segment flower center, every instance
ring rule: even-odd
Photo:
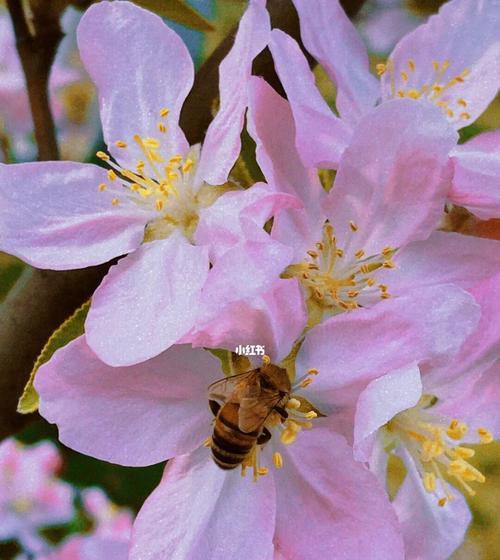
[[[402,445],[406,448],[414,460],[426,491],[435,495],[439,506],[443,506],[455,498],[445,477],[451,477],[469,496],[474,496],[475,492],[469,483],[474,482],[485,483],[485,476],[467,461],[475,455],[474,449],[462,446],[463,440],[470,428],[464,423],[457,419],[451,419],[430,413],[429,410],[438,399],[430,395],[424,395],[416,406],[397,414],[385,427],[386,432],[392,438],[394,443]],[[492,434],[484,428],[477,428],[477,442],[487,444],[493,440]]]
[[[144,159],[137,160],[133,169],[123,167],[112,160],[109,154],[100,151],[95,155],[109,165],[108,178],[111,183],[118,183],[123,189],[123,197],[133,201],[143,208],[157,212],[158,218],[148,222],[145,233],[145,241],[167,238],[176,228],[180,228],[188,239],[192,239],[198,223],[198,214],[201,203],[199,193],[193,184],[198,156],[196,149],[192,148],[187,157],[177,154],[166,158],[161,152],[161,141],[157,138],[134,135],[133,140],[143,153]],[[165,108],[160,111],[161,119],[158,125],[159,134],[167,134],[167,128],[164,122],[168,114],[169,110]],[[118,139],[114,145],[125,151],[128,147],[127,142]],[[99,192],[106,190],[109,186],[106,182],[98,185]],[[116,206],[120,204],[121,198],[117,197],[112,199],[112,204]]]
[[[468,67],[458,74],[452,75],[448,72],[450,65],[450,60],[438,61],[432,61],[433,72],[430,81],[419,87],[416,83],[415,72],[417,68],[416,62],[412,59],[408,60],[407,64],[398,74],[395,70],[393,60],[389,59],[384,63],[376,65],[377,74],[381,76],[388,72],[390,78],[391,96],[395,98],[426,99],[442,109],[448,119],[467,121],[472,117],[467,111],[468,103],[463,97],[453,96],[456,86],[463,83],[471,71]]]
[[[319,311],[320,321],[324,312],[335,314],[371,304],[380,299],[386,299],[390,297],[387,284],[377,284],[374,274],[380,268],[393,269],[395,265],[391,259],[396,250],[390,247],[385,247],[379,254],[366,256],[363,249],[358,250],[352,258],[346,258],[344,250],[338,246],[334,235],[333,226],[327,222],[323,229],[323,239],[317,242],[314,249],[307,252],[308,257],[302,262],[290,265],[285,271],[283,278],[295,277],[299,279],[305,291],[310,318],[317,318]],[[358,226],[352,221],[350,227],[353,233],[358,232]]]

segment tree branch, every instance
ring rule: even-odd
[[[51,67],[59,44],[63,36],[59,23],[59,11],[47,7],[34,11],[33,28],[28,25],[27,17],[24,11],[21,0],[6,0],[16,36],[16,46],[24,73],[34,126],[35,137],[38,148],[38,160],[52,160],[59,159],[59,153],[54,122],[50,106],[48,86]]]
[[[36,419],[36,415],[23,416],[15,413],[17,402],[35,361],[41,350],[53,331],[85,301],[90,297],[107,271],[107,265],[82,270],[61,272],[27,269],[0,308],[0,393],[2,400],[0,411],[0,439],[16,432],[29,422]],[[48,35],[49,47],[45,46],[29,37],[19,42],[20,54],[24,59],[23,66],[34,114],[36,114],[37,139],[40,159],[57,157],[54,130],[48,103],[47,79],[51,63],[60,38],[58,29],[52,29]],[[233,40],[233,32],[221,44],[197,73],[193,89],[186,102],[181,117],[181,123],[191,143],[200,142],[212,117],[212,105],[218,94],[218,66],[231,47]],[[297,15],[290,0],[268,0],[268,6],[274,26],[281,28],[299,40]],[[275,87],[280,88],[270,57],[265,55],[255,61],[255,73],[264,76]],[[16,0],[7,0],[18,37],[25,37],[27,29],[25,18],[20,19],[19,4]],[[351,16],[362,5],[362,0],[345,0],[343,5]],[[42,62],[43,72],[29,57],[29,52]],[[35,52],[40,48],[44,50],[43,55]],[[44,92],[42,101],[36,97]]]

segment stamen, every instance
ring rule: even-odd
[[[169,109],[165,107],[160,110],[160,115],[162,118],[166,118],[170,112],[170,109]]]
[[[96,154],[96,156],[100,159],[104,161],[108,161],[110,160],[110,156],[104,152],[102,151],[98,151]]]
[[[117,174],[111,169],[107,171],[107,175],[109,180],[114,181],[117,179]]]
[[[477,430],[481,443],[486,444],[490,444],[493,440],[493,436],[491,432],[484,428],[481,427],[477,429]]]
[[[127,143],[123,141],[119,140],[115,142],[115,146],[119,148],[127,148]]]
[[[282,455],[278,452],[274,452],[273,457],[273,462],[275,466],[277,469],[281,469],[283,466],[283,460]]]
[[[105,183],[100,183],[98,186],[99,191],[102,192],[105,190],[106,190],[107,186]]]

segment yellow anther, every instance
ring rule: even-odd
[[[454,113],[451,109],[447,109],[446,112],[447,116],[450,118],[454,118]]]
[[[105,189],[106,191],[107,185],[104,183],[100,183],[98,186],[98,190],[101,192],[103,192]]]
[[[130,189],[135,192],[139,192],[141,189],[140,185],[134,183],[130,185]]]
[[[166,133],[167,129],[166,125],[162,122],[158,122],[160,123],[157,123],[157,128],[160,133]]]
[[[257,470],[257,474],[260,476],[264,476],[268,474],[269,473],[269,469],[266,467],[259,467]]]
[[[401,74],[400,74],[403,81],[408,81],[409,77],[407,72],[403,71],[402,70]]]
[[[320,251],[323,251],[324,249],[324,244],[322,242],[318,242],[315,244],[316,248]]]
[[[386,72],[387,68],[386,64],[382,63],[380,63],[376,65],[376,71],[378,76],[381,76]]]
[[[113,206],[117,206],[120,202],[118,198],[113,198],[112,201],[111,200]]]
[[[394,252],[395,249],[394,248],[390,246],[386,246],[382,251],[382,255],[387,256]]]
[[[443,497],[438,500],[438,506],[440,507],[444,507],[446,504],[448,500],[447,498]]]
[[[155,202],[155,207],[157,211],[161,211],[163,209],[164,205],[164,201],[161,199],[157,199]]]
[[[302,381],[301,382],[299,385],[301,388],[305,388],[311,384],[313,380],[311,378],[307,378]]]
[[[366,280],[366,284],[371,287],[372,286],[376,283],[375,279],[373,278],[367,278]]]
[[[160,148],[160,141],[155,138],[149,137],[145,137],[147,138],[142,138],[142,142],[144,146],[151,149],[155,149],[155,150]]]
[[[410,71],[414,72],[416,68],[416,64],[414,60],[413,59],[409,59],[411,60],[408,60],[408,64]]]
[[[467,120],[471,119],[471,117],[470,113],[466,112],[462,112],[460,115],[461,120]]]
[[[104,152],[102,151],[98,151],[96,154],[96,156],[100,159],[104,161],[108,161],[110,160],[110,156]]]
[[[300,408],[301,404],[299,400],[292,397],[293,398],[290,398],[286,405],[287,408],[294,410],[296,410]]]
[[[117,174],[111,169],[107,171],[107,175],[109,180],[114,181],[117,179]]]
[[[319,371],[315,368],[311,368],[307,370],[307,374],[310,375],[318,375],[319,373]]]
[[[365,255],[365,253],[363,249],[360,249],[354,253],[355,257],[359,259],[363,258]]]
[[[145,166],[145,162],[142,160],[138,160],[137,165],[136,163],[136,168],[139,173],[143,173],[141,172],[143,171]]]
[[[395,264],[390,260],[385,260],[382,265],[384,269],[385,268],[391,269],[395,268]]]
[[[461,98],[457,100],[457,102],[460,106],[465,107],[466,107],[468,103],[467,102],[465,99]]]
[[[173,171],[169,171],[167,175],[169,180],[173,180],[177,179],[179,175],[175,172]]]
[[[446,432],[451,439],[458,440],[462,439],[468,431],[468,426],[464,423],[454,418],[450,423],[450,424]]]
[[[115,142],[115,146],[119,148],[127,148],[127,143],[123,141],[119,140]]]
[[[425,472],[423,478],[423,483],[424,487],[427,492],[431,493],[435,492],[436,488],[436,478],[433,472]]]
[[[159,115],[163,118],[167,117],[171,110],[165,107],[161,109]]]
[[[401,98],[404,98],[405,97],[405,93],[404,90],[400,89],[397,92],[397,96]]]
[[[291,429],[288,426],[282,433],[280,439],[281,443],[285,445],[289,445],[293,443],[296,440],[297,436],[297,430]]]
[[[273,461],[274,465],[277,469],[281,469],[283,466],[283,460],[282,455],[278,452],[274,452],[273,457]]]
[[[180,155],[175,155],[169,159],[169,164],[173,165],[177,165],[178,164],[182,161],[183,157]]]
[[[341,258],[342,256],[343,258],[344,252],[343,250],[339,248],[338,250],[337,248],[335,252],[337,256]]]
[[[194,162],[189,158],[187,158],[182,168],[183,173],[187,173],[193,168]]]
[[[437,94],[441,93],[443,90],[443,86],[442,86],[438,84],[434,84],[432,87],[432,91]]]
[[[421,92],[416,89],[412,88],[413,89],[408,90],[407,95],[409,98],[414,99],[418,99],[422,96]]]
[[[350,298],[354,298],[358,296],[359,295],[359,291],[355,290],[351,290],[347,292],[348,297]]]
[[[454,454],[458,457],[463,459],[467,459],[472,457],[475,455],[475,451],[472,449],[460,446],[458,446],[453,449]]]
[[[382,292],[380,295],[381,299],[388,299],[392,297],[388,292]]]
[[[384,284],[379,284],[378,287],[381,292],[386,292],[388,290],[388,286]]]
[[[310,411],[304,415],[308,419],[312,419],[317,418],[318,415],[317,414],[315,411]]]
[[[358,231],[358,227],[356,223],[352,221],[350,221],[349,224],[352,231],[354,232]]]
[[[306,252],[311,258],[316,259],[317,259],[319,255],[318,254],[316,251],[310,250]]]
[[[488,430],[482,427],[477,429],[477,434],[479,435],[481,443],[486,444],[488,444],[492,442],[494,438],[493,437],[492,433]]]
[[[262,359],[262,363],[265,365],[267,365],[271,364],[271,358],[267,355],[263,355]]]

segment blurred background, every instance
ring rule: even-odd
[[[59,449],[60,459],[52,476],[72,484],[74,509],[71,520],[50,525],[43,530],[43,539],[51,543],[59,543],[73,534],[87,534],[95,530],[96,524],[82,502],[82,490],[91,487],[101,489],[113,507],[137,512],[144,500],[160,480],[163,464],[147,468],[126,468],[95,460],[72,451],[59,444],[55,428],[37,416],[16,438],[28,446],[47,440]],[[93,161],[95,152],[103,147],[94,89],[79,60],[75,37],[75,30],[82,12],[74,7],[68,7],[62,19],[65,37],[59,48],[51,73],[50,84],[51,101],[62,158],[80,161]],[[17,55],[11,21],[2,1],[0,7],[0,161],[11,163],[34,160],[36,154],[31,117],[21,66]],[[465,542],[452,559],[500,559],[500,441],[478,448],[473,463],[485,474],[487,481],[469,501],[474,517]],[[443,3],[436,0],[367,0],[355,20],[369,48],[373,65],[385,60],[398,39],[419,24]],[[184,39],[198,68],[236,25],[247,4],[242,0],[189,0],[190,4],[207,24],[195,24],[193,29],[172,20],[165,19]],[[0,253],[0,303],[26,272],[27,266],[13,257]],[[3,536],[2,529],[6,491],[2,486],[10,484],[7,477],[2,478],[2,462],[0,449],[0,560],[22,558],[18,539]],[[500,99],[497,98],[483,116],[472,125],[461,131],[462,140],[500,126]],[[499,220],[473,226],[463,225],[461,231],[500,239]],[[324,73],[316,67],[316,79],[327,99],[333,104],[336,92]],[[392,474],[395,480],[403,475],[396,463]]]

